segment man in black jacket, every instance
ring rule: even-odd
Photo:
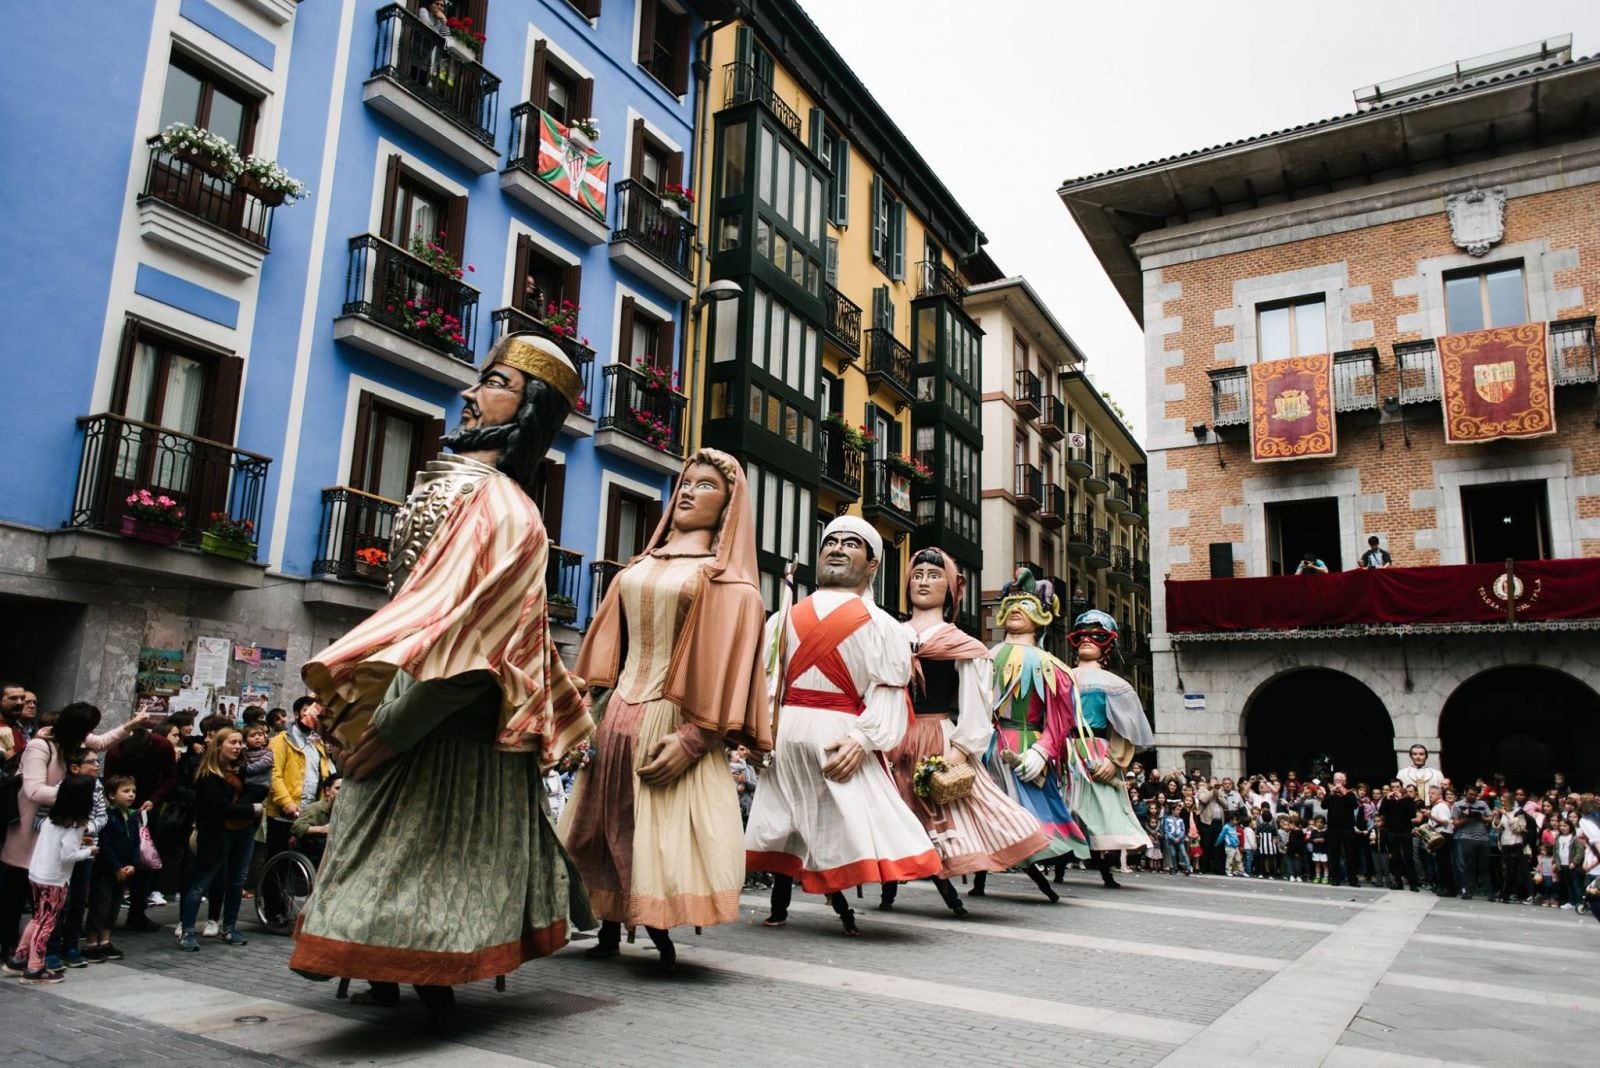
[[[1330,874],[1334,885],[1338,885],[1341,870],[1348,885],[1354,887],[1359,885],[1362,838],[1367,830],[1358,799],[1348,788],[1345,772],[1336,772],[1333,777],[1333,787],[1324,801],[1329,842]]]
[[[1378,808],[1378,816],[1381,822],[1383,842],[1389,856],[1390,888],[1399,890],[1403,878],[1412,892],[1419,892],[1419,883],[1413,856],[1413,830],[1417,822],[1418,809],[1416,800],[1405,793],[1398,781],[1393,781],[1389,786]]]

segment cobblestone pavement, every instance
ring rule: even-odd
[[[847,940],[831,912],[815,898],[797,900],[787,929],[764,929],[765,901],[747,894],[742,922],[681,937],[678,975],[659,979],[644,939],[611,962],[585,960],[582,943],[512,974],[502,994],[485,982],[460,992],[457,1026],[447,1037],[429,1035],[410,991],[396,1010],[363,1009],[335,999],[333,984],[310,984],[285,970],[289,941],[246,928],[251,944],[235,950],[209,942],[198,955],[180,954],[170,931],[119,938],[126,960],[69,972],[65,983],[47,988],[0,982],[0,1016],[9,1040],[6,1065],[472,1065],[829,1065],[1047,1061],[1067,1065],[1324,1065],[1577,1064],[1600,1038],[1600,923],[1570,913],[1410,894],[1233,879],[1124,875],[1125,890],[1105,891],[1095,877],[1074,872],[1062,903],[1050,906],[1024,878],[996,876],[963,922],[952,919],[928,884],[903,887],[893,913],[876,912],[877,887],[856,903],[864,936]]]

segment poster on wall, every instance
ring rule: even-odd
[[[1332,357],[1325,354],[1267,361],[1250,366],[1251,410],[1250,432],[1253,462],[1267,462],[1333,457],[1337,451],[1335,419],[1331,379]]]
[[[272,687],[262,684],[251,684],[243,687],[240,693],[240,701],[241,707],[247,708],[251,707],[265,709],[269,707],[270,703]]]
[[[194,714],[197,718],[207,714],[209,707],[209,691],[203,688],[182,688],[168,702],[169,712],[184,712]]]
[[[1437,343],[1440,363],[1442,404],[1447,444],[1475,443],[1503,438],[1525,438],[1553,434],[1556,428],[1544,323],[1536,322],[1439,337]]]
[[[259,647],[252,644],[245,644],[235,643],[233,647],[233,660],[251,666],[259,665],[261,657]]]
[[[240,695],[229,693],[217,693],[216,698],[216,714],[226,717],[237,724],[240,705]]]
[[[190,680],[182,671],[184,659],[183,650],[146,647],[141,647],[139,655],[136,688],[138,694],[174,695],[183,687],[189,684]]]
[[[229,663],[233,645],[230,639],[223,637],[202,637],[196,639],[195,665],[193,674],[194,686],[220,688],[227,685]]]

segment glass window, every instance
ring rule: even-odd
[[[756,221],[755,244],[755,251],[758,256],[764,257],[768,255],[772,231],[769,222],[764,218],[758,215]]]
[[[762,482],[762,503],[761,546],[764,551],[776,553],[776,540],[778,532],[778,478],[772,471],[764,471]]]
[[[1328,351],[1326,332],[1326,305],[1321,298],[1288,304],[1258,309],[1258,358],[1264,361],[1300,356],[1323,354]]]
[[[783,379],[792,388],[798,391],[802,389],[800,378],[802,363],[801,353],[802,331],[802,322],[799,316],[791,312],[787,314],[788,328],[785,365]]]
[[[816,380],[816,355],[818,339],[815,329],[809,325],[803,327],[802,348],[801,391],[808,395],[813,391]]]
[[[734,360],[737,355],[738,301],[715,302],[712,306],[712,342],[714,362],[726,362]]]
[[[773,243],[772,262],[780,272],[787,272],[788,268],[787,262],[789,249],[787,239],[781,231],[774,229],[773,234]]]
[[[203,85],[200,78],[183,67],[169,66],[160,116],[160,127],[164,129],[176,122],[195,124],[199,121]]]
[[[770,129],[764,126],[760,130],[758,149],[758,195],[769,204],[774,204],[774,183],[773,164],[774,144],[773,135]]]
[[[723,130],[722,145],[722,157],[721,196],[728,197],[742,194],[745,189],[747,142],[747,122],[741,121],[727,125]]]
[[[783,494],[783,512],[780,532],[779,553],[785,560],[793,558],[795,546],[795,528],[798,524],[800,514],[797,510],[797,488],[794,483],[785,480],[782,484]],[[789,409],[792,417],[793,409]]]
[[[1447,277],[1445,281],[1448,333],[1457,333],[1499,326],[1515,325],[1527,321],[1527,316],[1522,265],[1518,263],[1493,267]]]
[[[733,213],[724,217],[722,221],[719,236],[718,251],[724,251],[738,247],[742,240],[742,215],[738,213]]]
[[[794,160],[787,146],[779,145],[777,149],[776,172],[776,186],[772,203],[781,218],[787,220],[792,218],[790,203],[790,186]]]
[[[755,366],[764,368],[766,364],[768,315],[770,297],[765,291],[756,290],[752,331],[751,360]]]

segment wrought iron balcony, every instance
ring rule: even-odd
[[[850,500],[858,499],[861,493],[864,458],[862,447],[848,442],[843,426],[829,420],[822,420],[819,429],[819,437],[822,453],[822,477],[824,488]]]
[[[966,290],[955,271],[941,262],[924,260],[917,264],[917,283],[916,298],[946,297],[958,303],[965,299]]]
[[[1090,568],[1098,570],[1109,565],[1111,561],[1111,553],[1112,545],[1109,531],[1105,528],[1095,527],[1092,531],[1092,542],[1086,558],[1086,563]]]
[[[613,243],[624,242],[640,248],[675,274],[687,280],[691,277],[696,227],[687,217],[664,206],[660,197],[642,183],[630,179],[617,182],[614,188],[616,203],[616,224],[611,239]]]
[[[589,414],[593,406],[592,375],[595,351],[576,338],[559,336],[540,320],[516,308],[506,306],[491,313],[493,342],[510,333],[530,333],[553,340],[561,347],[573,364],[583,384],[578,411],[583,414]]]
[[[388,78],[485,145],[492,146],[495,142],[500,80],[475,61],[460,55],[448,47],[446,38],[398,3],[377,10],[377,33],[372,76]]]
[[[1135,585],[1148,587],[1150,581],[1150,566],[1148,560],[1143,558],[1135,559],[1133,576]]]
[[[1399,400],[1402,405],[1440,401],[1442,396],[1435,342],[1431,339],[1420,341],[1396,343],[1393,347],[1397,367],[1399,387]]]
[[[577,602],[582,576],[582,554],[553,544],[548,550],[546,577],[547,611],[549,619],[572,624],[577,618]]]
[[[619,364],[612,364],[604,368],[605,399],[598,429],[619,431],[669,456],[681,457],[683,452],[686,397],[671,387],[667,373],[651,369],[641,370]]]
[[[724,65],[723,74],[725,87],[724,107],[728,108],[750,101],[755,101],[766,107],[781,124],[798,140],[803,140],[801,118],[795,110],[778,97],[772,85],[757,73],[753,65],[743,62],[731,62]]]
[[[1117,545],[1111,547],[1107,569],[1106,580],[1109,585],[1120,586],[1126,585],[1132,582],[1133,574],[1133,567],[1131,551],[1125,547]]]
[[[229,179],[214,161],[197,153],[177,154],[166,151],[157,137],[150,141],[150,152],[145,181],[139,198],[159,201],[263,250],[268,249],[274,204],[282,202],[283,197],[259,193],[248,188],[244,179]]]
[[[1108,490],[1110,486],[1110,463],[1109,456],[1105,451],[1094,454],[1094,466],[1092,471],[1083,478],[1084,485],[1087,490],[1093,493],[1102,493]]]
[[[1248,367],[1233,367],[1208,372],[1211,383],[1212,399],[1212,428],[1247,425],[1250,417],[1250,391]]]
[[[1589,317],[1557,321],[1549,323],[1547,337],[1555,383],[1557,387],[1581,384],[1593,384],[1600,380],[1600,368],[1597,364],[1595,332],[1595,317]]]
[[[1088,554],[1094,546],[1094,531],[1091,514],[1085,512],[1076,512],[1069,515],[1067,541],[1069,553]]]
[[[1069,445],[1065,450],[1065,463],[1068,473],[1082,477],[1093,473],[1094,467],[1092,441],[1084,434],[1084,440],[1088,443],[1081,445]]]
[[[625,567],[624,563],[608,560],[598,560],[590,565],[591,581],[591,597],[590,618],[597,614],[613,578]]]
[[[176,529],[176,542],[197,546],[214,513],[227,513],[235,522],[248,522],[259,532],[270,458],[224,444],[111,413],[79,418],[83,442],[71,511],[64,527],[122,532],[129,517],[127,498],[141,490],[170,498],[185,514]]]
[[[1043,399],[1039,428],[1041,434],[1047,441],[1058,442],[1064,439],[1066,432],[1066,408],[1061,399],[1053,395],[1046,394]]]
[[[390,543],[394,520],[401,503],[346,486],[323,488],[317,555],[312,564],[312,573],[384,586],[387,582]]]
[[[862,499],[862,515],[869,519],[883,519],[907,531],[914,530],[916,523],[913,514],[910,477],[892,468],[886,459],[870,459],[865,462]]]
[[[1336,353],[1332,362],[1332,386],[1335,412],[1370,410],[1375,412],[1380,406],[1378,379],[1379,357],[1377,348],[1369,347]]]
[[[826,311],[825,335],[844,352],[847,361],[859,357],[860,351],[862,309],[832,286],[825,285],[823,294]]]
[[[1042,524],[1049,529],[1058,529],[1066,522],[1067,497],[1064,488],[1052,481],[1044,485],[1043,496],[1038,516]]]
[[[1016,464],[1014,471],[1014,495],[1017,507],[1024,511],[1032,512],[1040,507],[1042,495],[1042,481],[1040,469],[1032,464]]]
[[[368,234],[350,238],[344,315],[358,315],[467,364],[473,364],[475,322],[479,291],[381,238]]]
[[[1127,477],[1119,472],[1112,472],[1107,475],[1108,488],[1104,502],[1104,506],[1107,512],[1113,514],[1124,514],[1130,511],[1131,507],[1130,493]]]
[[[1013,398],[1018,414],[1031,420],[1039,415],[1042,396],[1042,390],[1039,378],[1029,370],[1019,370],[1014,373],[1014,391]]]
[[[908,403],[914,400],[914,363],[912,351],[897,339],[888,328],[875,328],[867,330],[868,356],[865,370],[870,389],[886,387],[898,394]]]

